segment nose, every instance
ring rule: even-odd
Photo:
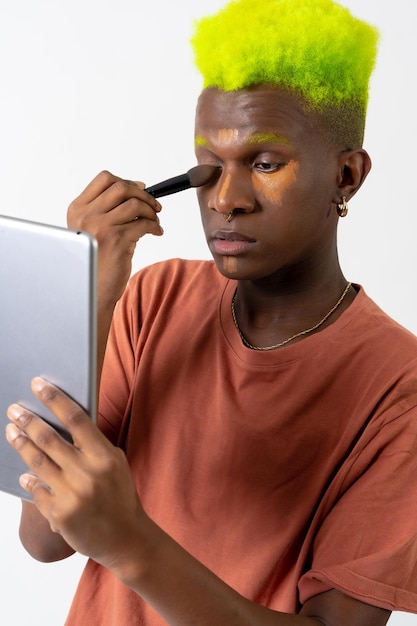
[[[232,171],[224,169],[212,189],[212,193],[208,201],[208,207],[226,216],[235,213],[249,213],[253,211],[255,206],[255,198],[250,173],[239,171]]]

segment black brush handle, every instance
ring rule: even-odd
[[[188,173],[184,174],[173,177],[149,187],[144,190],[151,195],[156,198],[164,196],[185,190],[191,187],[191,182]]]

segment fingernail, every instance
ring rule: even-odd
[[[34,377],[36,378],[33,378],[31,383],[32,389],[36,391],[40,391],[44,388],[45,384],[45,380],[43,378],[39,377]]]
[[[13,443],[16,439],[24,434],[15,424],[11,423],[10,423],[6,425],[6,436],[7,440],[11,443]]]
[[[31,418],[27,411],[20,405],[14,404],[8,407],[7,416],[15,422],[18,422],[19,427],[25,428],[30,421]]]
[[[33,476],[32,476],[29,474],[24,474],[19,477],[19,482],[22,487],[27,490],[29,488],[30,488],[33,481]]]
[[[22,417],[23,411],[22,407],[17,404],[13,404],[8,407],[7,412],[7,416],[12,419],[18,420]]]

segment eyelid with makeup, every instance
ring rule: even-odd
[[[275,150],[256,150],[255,155],[253,151],[243,160],[246,161],[249,168],[263,174],[270,174],[278,171],[285,167],[291,159],[287,156]],[[211,165],[221,168],[223,167],[223,160],[207,147],[198,146],[196,149],[196,156],[198,164]]]

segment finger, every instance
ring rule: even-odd
[[[94,230],[94,235],[99,243],[101,250],[115,248],[121,252],[127,248],[133,254],[136,244],[140,238],[147,234],[159,236],[163,235],[164,231],[160,224],[159,217],[149,208],[141,213],[142,208],[134,201],[130,200],[107,214],[99,217]]]
[[[140,198],[131,197],[116,206],[105,214],[102,219],[105,219],[107,224],[114,225],[119,225],[126,224],[138,219],[144,219],[159,224],[159,217],[154,208]]]
[[[7,416],[18,430],[22,439],[16,440],[15,447],[20,451],[28,442],[32,442],[36,448],[47,453],[49,457],[55,461],[61,456],[71,450],[73,446],[59,434],[57,430],[51,426],[44,420],[31,411],[18,404],[13,404],[7,408]],[[26,452],[28,452],[33,449],[29,447]]]
[[[131,199],[142,200],[142,210],[136,211],[138,215],[152,219],[152,215],[145,212],[152,211],[153,215],[161,210],[161,204],[149,194],[144,191],[145,184],[138,181],[123,180],[107,171],[103,171],[93,179],[80,195],[69,205],[67,215],[68,227],[91,231],[91,216],[104,215],[112,211],[121,204]]]
[[[135,229],[134,241],[135,239],[136,243],[140,238],[146,234],[151,234],[156,236],[160,236],[164,234],[164,230],[158,221],[150,220],[137,216],[133,221],[133,225]]]
[[[89,183],[77,198],[75,198],[74,203],[78,203],[78,200],[82,199],[84,203],[90,203],[118,180],[122,180],[121,178],[116,176],[112,174],[107,170],[103,170],[91,181]]]
[[[45,483],[39,479],[36,475],[26,473],[19,476],[19,483],[22,488],[31,494],[32,498],[39,508],[40,503],[41,499],[51,495],[51,488]]]
[[[110,211],[127,200],[135,198],[151,208],[154,212],[158,212],[162,209],[160,202],[148,193],[144,191],[143,183],[139,183],[132,181],[120,179],[116,179],[113,184],[107,187],[97,196],[90,203],[90,205],[100,205],[100,209],[106,208]]]
[[[73,440],[75,447],[80,450],[85,450],[92,454],[102,454],[103,446],[106,448],[113,447],[92,421],[90,416],[72,399],[66,394],[54,385],[40,377],[36,377],[32,381],[31,387],[34,394],[55,416],[70,434]],[[27,426],[23,429],[27,432]]]
[[[51,460],[45,455],[41,456],[41,452],[35,449],[34,445],[24,432],[17,427],[13,422],[6,425],[6,439],[10,444],[20,455],[27,465],[32,462],[30,460],[31,454],[35,461],[34,465],[43,473],[47,474],[47,483],[36,474],[24,473],[19,478],[19,483],[22,488],[30,494],[35,503],[42,512],[44,504],[50,500],[53,490],[50,485],[54,483],[55,479],[61,476],[61,472]],[[32,447],[32,454],[30,450]]]
[[[61,471],[60,467],[52,460],[50,456],[35,443],[25,432],[14,423],[11,423],[6,425],[6,438],[8,442],[17,452],[28,467],[36,476],[38,481],[42,481],[44,485],[49,484],[54,481]],[[31,486],[34,487],[34,481],[31,481]],[[46,429],[51,429],[45,423]]]

